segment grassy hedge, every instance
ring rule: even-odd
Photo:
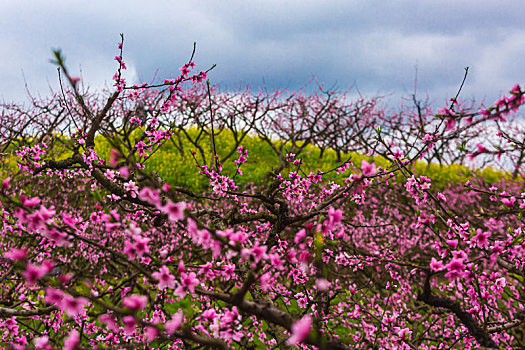
[[[188,140],[183,138],[182,147],[184,151],[184,156],[171,141],[167,141],[153,156],[145,161],[146,171],[155,171],[170,184],[188,187],[196,191],[203,191],[207,188],[208,180],[198,173],[192,151],[199,151]],[[510,176],[490,168],[475,170],[470,169],[466,166],[457,164],[448,165],[429,164],[421,160],[412,165],[412,172],[429,177],[437,188],[447,187],[451,183],[464,183],[475,175],[483,177],[487,183],[493,183]],[[242,143],[243,147],[248,150],[248,161],[240,167],[244,175],[236,177],[236,182],[241,185],[252,183],[262,183],[269,171],[278,167],[279,163],[279,158],[268,144],[255,136],[247,136]],[[315,173],[318,169],[324,172],[333,169],[339,165],[335,150],[325,150],[323,157],[319,159],[320,149],[312,145],[308,145],[298,157],[304,161],[300,170],[307,174],[311,171]],[[216,138],[217,153],[220,159],[231,150],[235,143],[231,134],[223,132]],[[351,158],[355,166],[359,168],[362,160],[372,161],[383,168],[388,166],[391,162],[381,157],[368,157],[362,154],[352,153],[343,155],[342,160]],[[97,146],[95,150],[101,156],[107,160],[111,146],[104,138],[100,137],[96,141]],[[233,161],[239,157],[237,152],[223,164],[224,174],[233,175],[238,167]],[[204,138],[199,143],[208,158],[211,153],[209,138]],[[338,182],[347,178],[348,174],[338,175],[334,172],[330,175]],[[196,135],[196,129],[187,130],[191,137]],[[284,170],[284,174],[297,169],[293,166]],[[398,173],[398,179],[402,180],[402,175]],[[201,163],[199,152],[196,156]]]
[[[192,155],[192,151],[199,151],[186,138],[182,137],[183,155],[170,139],[144,163],[147,171],[155,171],[170,184],[187,187],[195,191],[205,191],[209,183],[207,179],[198,173],[195,159]],[[470,169],[466,166],[457,164],[447,165],[429,164],[419,160],[410,168],[414,173],[431,178],[435,187],[440,188],[446,187],[452,183],[464,183],[475,175],[483,178],[488,183],[493,183],[505,179],[510,179],[510,175],[490,168],[475,170]],[[244,175],[236,177],[236,184],[245,185],[249,183],[262,183],[268,173],[279,166],[279,158],[268,144],[255,136],[246,136],[242,143],[243,147],[248,150],[248,161],[240,167]],[[337,161],[336,152],[329,149],[324,151],[323,157],[319,159],[320,149],[309,144],[297,158],[302,159],[301,171],[307,174],[320,170],[325,172],[341,165]],[[221,159],[230,151],[235,144],[231,133],[223,132],[216,137],[217,153]],[[382,157],[368,157],[362,154],[352,153],[341,156],[343,160],[351,158],[355,166],[359,168],[362,160],[373,161],[379,166],[386,167],[391,163]],[[16,155],[12,154],[1,158],[0,178],[5,178],[18,170]],[[105,138],[99,135],[96,139],[95,151],[104,159],[108,159],[111,145]],[[238,166],[233,162],[238,156],[237,152],[223,164],[224,174],[234,175]],[[208,158],[211,153],[209,138],[200,139],[199,143]],[[59,151],[55,151],[55,160],[63,159],[71,155],[71,151],[67,151],[61,146]],[[341,175],[332,172],[330,176],[337,182],[342,182],[349,174]],[[193,137],[197,134],[197,129],[187,129],[188,134]],[[297,170],[295,166],[283,170],[284,174]],[[201,163],[200,154],[196,153],[197,160]],[[398,179],[402,181],[402,175],[398,173]]]

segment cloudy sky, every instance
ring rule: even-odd
[[[116,67],[114,58],[120,33],[125,33],[124,58],[128,66],[128,81],[150,81],[157,71],[160,78],[173,77],[191,54],[193,42],[197,42],[196,63],[199,70],[218,64],[209,76],[211,82],[218,84],[224,89],[234,89],[244,84],[256,87],[297,89],[315,76],[327,86],[334,85],[342,90],[354,87],[366,95],[391,95],[390,100],[398,100],[413,93],[417,66],[418,94],[423,97],[428,91],[432,104],[440,105],[455,94],[464,74],[464,67],[470,66],[469,75],[462,94],[463,98],[490,103],[517,82],[525,84],[525,2],[518,0],[387,0],[269,0],[261,1],[239,0],[202,1],[170,0],[83,1],[69,0],[1,0],[0,5],[0,102],[26,102],[25,81],[33,94],[49,95],[49,86],[57,88],[56,67],[49,63],[52,48],[62,48],[71,74],[82,75],[84,82],[95,88],[101,88],[110,82]]]

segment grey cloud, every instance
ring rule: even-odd
[[[110,81],[116,66],[113,60],[120,31],[126,34],[125,59],[132,72],[129,77],[149,81],[157,70],[160,78],[178,74],[178,68],[189,58],[194,40],[198,43],[196,57],[197,69],[205,69],[217,62],[217,67],[210,75],[211,81],[231,90],[244,83],[258,87],[264,83],[270,88],[298,88],[314,76],[328,85],[336,84],[343,90],[356,84],[363,93],[404,95],[412,92],[417,63],[420,93],[429,92],[433,101],[440,105],[455,92],[462,78],[464,66],[471,66],[471,72],[462,96],[493,99],[517,82],[523,83],[525,71],[522,64],[525,35],[522,24],[525,4],[518,1],[394,1],[364,0],[301,1],[297,0],[236,1],[137,1],[86,1],[33,1],[31,6],[22,6],[19,1],[8,1],[0,5],[2,15],[0,45],[4,64],[0,68],[0,99],[21,101],[24,97],[22,69],[32,89],[46,93],[48,80],[56,86],[56,69],[48,63],[51,47],[62,47],[72,70],[78,72],[80,65],[87,83],[99,87]]]

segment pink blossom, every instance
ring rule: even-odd
[[[59,303],[58,307],[63,311],[70,317],[76,316],[77,315],[84,311],[84,306],[88,301],[88,299],[83,297],[75,298],[68,294],[64,294],[62,301]]]
[[[327,279],[323,278],[320,278],[316,280],[316,285],[317,289],[321,291],[325,291],[329,289],[331,284]]]
[[[76,225],[76,224],[80,221],[72,217],[66,213],[62,213],[62,219],[63,223],[67,225],[73,229],[75,229]]]
[[[134,237],[139,237],[142,232],[142,231],[141,227],[136,224],[135,222],[131,222],[128,229],[127,228],[126,233],[128,233]]]
[[[146,237],[138,236],[134,236],[134,241],[127,240],[124,242],[124,246],[123,253],[128,255],[129,259],[133,259],[136,257],[141,257],[145,254],[150,252],[148,244],[151,239]]]
[[[445,131],[450,131],[448,130],[454,131],[456,126],[456,119],[453,117],[447,117],[445,120],[445,124],[446,126]]]
[[[139,197],[140,199],[149,203],[155,206],[155,207],[160,208],[161,206],[161,202],[159,194],[154,190],[147,187],[143,187],[139,193]]]
[[[339,209],[336,210],[331,207],[330,206],[328,213],[329,220],[331,227],[333,227],[341,222],[343,218],[343,211]]]
[[[202,314],[201,317],[209,322],[213,321],[217,316],[215,309],[207,309],[209,310],[205,310]]]
[[[442,261],[440,261],[436,260],[434,257],[431,259],[430,268],[432,271],[440,271],[444,269],[444,267]]]
[[[298,244],[305,236],[306,238],[306,230],[304,229],[302,229],[297,232],[295,237],[294,239],[294,243]]]
[[[44,335],[44,336],[34,338],[33,340],[35,347],[35,349],[48,349],[49,347],[49,337]]]
[[[108,314],[104,314],[99,316],[99,320],[107,326],[108,330],[112,331],[113,332],[117,332],[119,328],[119,327],[115,321],[115,318],[112,316]]]
[[[491,113],[489,110],[485,109],[481,109],[477,111],[479,112],[478,113],[483,116],[486,117],[490,117]]]
[[[479,154],[487,152],[487,150],[482,144],[478,143],[479,144],[476,144],[477,149],[477,153],[479,153]]]
[[[303,308],[307,308],[306,307],[308,303],[307,297],[302,293],[298,293],[293,297],[297,298],[297,302],[299,307]]]
[[[72,330],[66,338],[65,337],[64,343],[63,350],[73,350],[77,348],[80,344],[80,339],[79,332],[76,330]]]
[[[513,195],[512,197],[506,198],[502,198],[501,201],[504,205],[508,207],[512,207],[514,204],[516,199]]]
[[[365,160],[362,160],[362,163],[361,168],[364,176],[368,176],[367,177],[375,175],[377,172],[376,166],[375,163],[369,163]]]
[[[190,73],[190,69],[185,65],[183,67],[179,68],[180,71],[182,76],[184,77],[188,75]]]
[[[1,188],[4,190],[6,190],[10,188],[11,187],[10,183],[11,179],[11,177],[7,177],[7,178],[2,180],[1,184]]]
[[[412,334],[412,331],[411,331],[407,328],[394,327],[394,329],[397,333],[399,338],[401,339],[405,339]]]
[[[312,257],[312,254],[307,250],[302,250],[298,256],[297,258],[299,262],[305,264],[303,265],[307,265]]]
[[[228,236],[230,244],[234,245],[238,243],[242,243],[247,240],[248,237],[241,231],[236,231],[238,232],[233,232]]]
[[[119,168],[119,172],[121,176],[125,179],[128,179],[130,175],[129,170],[129,168],[125,166],[123,166]]]
[[[24,196],[21,196],[20,199],[23,205],[28,207],[32,207],[37,205],[40,203],[40,199],[37,197],[35,197],[28,199]]]
[[[123,323],[125,328],[125,332],[128,334],[130,334],[134,333],[136,325],[136,322],[134,317],[130,315],[122,317],[122,321]]]
[[[402,151],[398,149],[395,149],[393,153],[392,153],[395,159],[402,159],[404,155]]]
[[[134,198],[138,197],[137,196],[138,187],[135,183],[134,181],[130,181],[124,184],[124,188],[129,192],[131,197]]]
[[[26,216],[26,220],[28,229],[31,230],[37,230],[42,229],[45,225],[45,220],[43,216],[37,211],[35,211],[35,212]]]
[[[468,256],[466,252],[462,250],[457,250],[459,251],[452,251],[453,258],[457,259],[466,260]]]
[[[424,143],[425,142],[433,141],[436,137],[436,136],[432,134],[426,133],[423,139]]]
[[[258,262],[263,259],[267,259],[267,253],[266,255],[267,247],[265,246],[259,246],[259,242],[256,242],[254,246],[251,248],[243,248],[241,251],[241,255],[244,260],[249,260],[251,256],[252,258],[253,256],[253,261],[257,263]]]
[[[307,314],[299,320],[293,324],[291,330],[292,334],[290,338],[285,342],[289,345],[295,345],[301,342],[307,338],[312,327],[312,320],[311,316]]]
[[[259,246],[258,241],[251,250],[251,254],[254,258],[255,262],[259,262],[260,260],[268,258],[267,257],[266,253],[267,249],[267,246]]]
[[[175,293],[180,296],[184,296],[187,292],[188,290],[192,293],[196,292],[195,291],[195,286],[199,284],[199,280],[196,277],[196,273],[192,272],[188,274],[182,271],[181,276],[181,285],[177,289]]]
[[[445,274],[445,275],[449,280],[453,280],[462,277],[465,267],[463,263],[463,259],[457,258],[453,258],[446,266],[447,270],[450,271]]]
[[[149,253],[150,251],[148,245],[149,241],[151,241],[151,239],[146,237],[136,236],[135,239],[135,246],[136,254],[138,257],[142,257],[145,253]]]
[[[56,305],[60,305],[64,297],[64,293],[60,290],[48,287],[45,291],[46,291],[45,302],[51,304]]]
[[[118,151],[112,148],[110,151],[109,159],[108,163],[111,167],[115,168],[120,158],[122,158],[122,154]]]
[[[23,276],[26,280],[29,285],[31,285],[35,284],[38,279],[42,278],[45,274],[49,272],[47,266],[37,266],[33,264],[28,264],[25,270],[22,274]]]
[[[478,247],[483,249],[487,249],[489,245],[488,237],[490,236],[490,232],[488,231],[482,231],[481,229],[477,229],[476,231],[477,233],[475,237],[473,237],[473,241],[477,244]]]
[[[448,108],[444,107],[445,108],[438,108],[437,111],[439,115],[444,116],[449,115],[453,115],[454,113],[453,111]]]
[[[124,246],[123,253],[127,255],[129,259],[134,259],[137,253],[136,250],[134,243],[133,244],[130,240],[126,240],[124,243]]]
[[[168,219],[171,221],[176,221],[183,220],[184,218],[184,211],[186,208],[186,203],[184,202],[174,203],[169,200],[168,200],[166,204],[166,205],[161,208],[162,212],[168,214]]]
[[[451,239],[444,241],[451,247],[449,248],[456,249],[458,245],[458,240],[456,239]]]
[[[159,332],[158,331],[155,327],[149,326],[147,328],[146,326],[145,337],[145,338],[147,342],[151,342],[155,340],[157,337]]]
[[[230,324],[237,320],[239,317],[239,315],[238,310],[236,306],[233,306],[231,311],[226,310],[221,320],[221,321],[227,324]]]
[[[54,227],[47,229],[47,230],[44,234],[45,237],[55,242],[58,246],[63,247],[70,247],[72,244],[70,240],[72,238],[65,233],[60,231]]]
[[[181,327],[182,323],[183,316],[181,310],[178,311],[178,312],[173,315],[171,320],[166,322],[165,325],[166,332],[168,335],[172,335]]]
[[[269,260],[273,267],[279,270],[283,269],[283,262],[284,262],[279,255],[280,254],[274,253],[268,255]]]
[[[185,263],[181,260],[180,259],[177,267],[177,271],[180,273],[185,272],[186,270],[184,264]]]
[[[132,310],[136,310],[143,309],[147,304],[148,300],[147,296],[137,295],[138,294],[133,294],[132,296],[126,297],[122,300],[122,305]]]
[[[498,288],[503,288],[505,287],[507,283],[505,278],[503,277],[499,278],[498,278],[495,283]]]
[[[19,327],[15,317],[11,317],[2,322],[0,322],[0,326],[7,328],[8,331],[15,334],[18,334],[18,331]]]
[[[260,284],[261,288],[265,293],[271,286],[270,281],[271,277],[270,273],[266,273],[260,276]]]
[[[521,89],[519,83],[517,83],[511,88],[510,93],[513,95],[519,94],[521,91]]]
[[[168,267],[164,265],[160,268],[159,272],[156,272],[152,273],[152,276],[159,281],[157,287],[162,290],[163,289],[168,288],[173,289],[175,286],[175,278],[171,273],[171,272]]]
[[[28,250],[25,248],[20,249],[14,248],[12,248],[12,249],[5,253],[3,254],[3,258],[15,261],[20,261],[25,259],[27,255]]]

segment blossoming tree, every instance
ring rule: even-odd
[[[504,126],[525,102],[524,92],[518,84],[492,106],[477,110],[454,101],[435,115],[429,107],[389,116],[373,99],[348,103],[346,98],[328,90],[313,96],[252,95],[249,91],[236,95],[218,94],[205,82],[208,72],[192,73],[194,56],[181,68],[179,77],[157,84],[127,85],[122,73],[126,69],[121,39],[113,88],[104,99],[81,90],[78,79],[69,73],[60,52],[54,52],[64,90],[47,101],[36,101],[29,110],[5,105],[1,144],[3,154],[16,153],[18,169],[5,174],[0,189],[2,222],[0,226],[0,342],[7,348],[26,349],[140,347],[171,349],[188,348],[373,349],[508,348],[525,345],[524,222],[525,199],[519,155],[525,148],[516,129]],[[415,173],[413,166],[418,158],[448,162],[507,155],[515,164],[514,176],[490,185],[478,176],[464,184],[436,185],[427,177]],[[209,180],[207,192],[167,183],[157,174],[146,170],[147,161],[173,137],[188,137],[194,146],[195,175]],[[241,144],[250,134],[271,145],[280,161],[264,180],[245,186],[239,184],[244,164],[250,161],[250,151]],[[361,162],[342,161],[335,169],[320,170],[302,160],[306,142],[341,153],[356,149],[369,157]],[[499,129],[498,139],[457,150],[449,150],[456,140],[469,141],[490,124]],[[216,144],[217,134],[225,129],[233,134],[233,146]],[[112,147],[108,157],[100,156],[94,149],[103,141]],[[389,165],[381,167],[374,162],[373,154],[380,154]],[[229,174],[223,167],[230,160],[237,170]],[[195,135],[187,132],[191,124],[199,130]]]

